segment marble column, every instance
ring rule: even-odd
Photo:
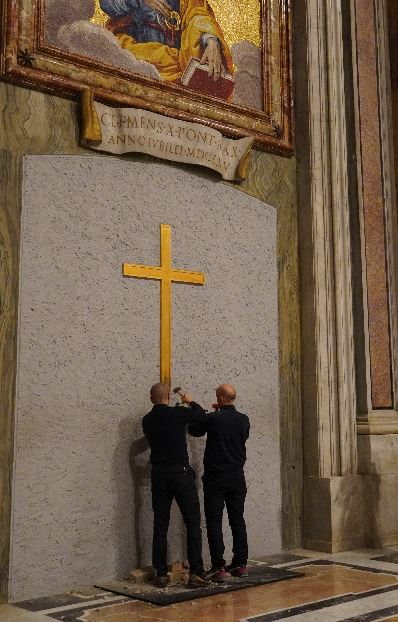
[[[353,548],[363,543],[364,531],[361,518],[362,480],[357,474],[356,417],[357,412],[354,349],[350,215],[347,143],[348,139],[347,119],[348,99],[344,61],[344,34],[346,5],[343,0],[308,0],[296,4],[296,105],[297,149],[299,172],[299,226],[302,298],[301,302],[303,369],[302,375],[304,434],[304,546],[318,550],[335,551]]]
[[[297,147],[299,178],[299,219],[302,286],[303,415],[304,419],[304,546],[327,551],[336,551],[364,545],[389,545],[398,543],[398,504],[392,502],[398,482],[398,463],[395,457],[398,449],[397,369],[398,353],[397,303],[398,297],[398,234],[394,177],[387,9],[388,1],[363,2],[358,0],[349,2],[308,0],[296,7],[296,65]]]

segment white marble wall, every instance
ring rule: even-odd
[[[126,576],[131,568],[150,563],[152,519],[147,451],[142,451],[141,417],[149,410],[148,389],[159,377],[159,283],[121,277],[122,262],[159,264],[159,224],[172,225],[173,266],[206,272],[206,286],[173,285],[173,382],[191,390],[196,398],[207,407],[214,401],[214,388],[221,382],[234,382],[238,392],[237,406],[250,415],[252,426],[246,469],[249,489],[246,514],[251,554],[256,556],[280,550],[280,487],[276,251],[276,210],[204,173],[170,167],[166,164],[105,157],[77,156],[28,156],[24,162],[23,215],[16,427],[16,456],[14,478],[10,592],[13,600],[54,592],[103,579]],[[170,559],[185,557],[184,533],[178,512],[174,511],[170,533]],[[203,447],[202,439],[190,440],[192,463],[200,472]]]

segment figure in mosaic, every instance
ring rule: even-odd
[[[221,79],[226,70],[233,74],[233,64],[231,54],[219,25],[207,0],[135,0],[100,0],[101,9],[110,17],[105,27],[116,35],[122,48],[131,51],[136,59],[144,60],[154,65],[163,79],[167,81],[180,81],[192,58],[199,60],[201,65],[205,65],[209,76],[216,82]]]

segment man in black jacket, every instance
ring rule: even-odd
[[[153,408],[143,419],[142,424],[144,433],[150,444],[152,469],[151,475],[154,522],[152,559],[157,575],[154,583],[159,587],[166,587],[168,582],[167,569],[167,535],[172,501],[175,498],[183,517],[187,531],[187,553],[190,569],[188,587],[202,587],[208,584],[203,572],[201,527],[200,526],[200,505],[195,480],[195,474],[189,463],[186,439],[186,425],[191,423],[206,424],[208,414],[185,393],[182,397],[182,402],[188,404],[190,408],[180,406],[174,407],[169,406],[170,393],[167,385],[159,383],[152,386],[150,393]]]
[[[210,551],[212,567],[207,576],[217,582],[225,582],[227,569],[235,577],[246,577],[248,550],[246,527],[244,517],[244,505],[247,492],[244,471],[244,464],[246,460],[246,451],[245,444],[249,435],[250,425],[248,417],[235,409],[234,403],[236,395],[235,388],[229,384],[222,384],[216,390],[217,404],[215,413],[210,414],[207,421],[189,425],[189,433],[193,436],[202,436],[207,433],[207,438],[204,456],[204,473],[203,477],[204,501],[208,540]],[[222,523],[224,504],[226,505],[233,539],[233,562],[226,568],[224,556],[224,543],[222,529]]]

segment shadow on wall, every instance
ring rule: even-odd
[[[365,542],[367,546],[378,548],[383,546],[383,540],[380,531],[379,519],[381,510],[380,497],[380,492],[381,476],[376,470],[376,466],[374,462],[370,462],[370,467],[371,475],[366,476],[365,484],[366,496],[370,501],[370,503],[366,505],[367,518],[366,523],[365,522],[368,533],[365,533]]]
[[[116,565],[118,578],[126,578],[131,570],[136,567],[141,567],[148,564],[148,550],[147,536],[152,527],[148,514],[150,510],[150,477],[149,448],[147,440],[142,434],[141,419],[136,420],[128,416],[119,422],[119,433],[120,441],[115,449],[114,458],[114,480],[116,500],[115,508],[114,529],[116,533],[117,550],[116,554],[118,558]],[[123,516],[122,512],[129,512],[131,516]]]
[[[365,512],[365,543],[367,547],[377,548],[383,546],[379,523],[381,510],[380,501],[380,491],[381,477],[378,472],[376,464],[372,461],[371,440],[370,442],[371,437],[367,435],[363,435],[359,449],[360,453],[359,457],[360,473],[364,478],[364,494],[365,500],[364,504]]]
[[[144,520],[142,513],[143,509],[143,497],[149,492],[148,488],[150,485],[151,473],[151,469],[148,455],[144,465],[140,459],[141,455],[148,452],[149,446],[146,438],[143,436],[134,440],[131,446],[129,456],[129,463],[133,484],[134,506],[134,529],[136,553],[135,554],[136,564],[139,569],[143,566],[143,558],[142,541],[141,537],[142,531],[141,526]]]

